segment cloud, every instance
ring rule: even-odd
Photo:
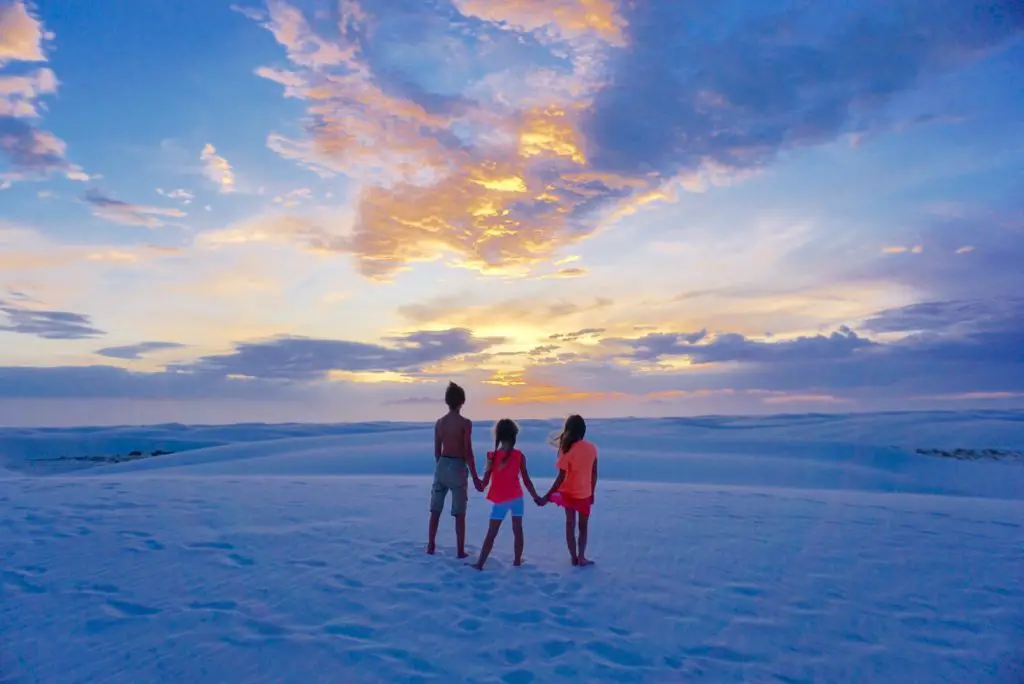
[[[35,336],[46,339],[57,340],[68,340],[85,339],[105,335],[104,331],[95,328],[89,316],[72,312],[37,309],[6,300],[0,299],[0,313],[7,319],[0,318],[0,332],[9,332]]]
[[[43,50],[43,40],[49,36],[44,30],[42,23],[31,14],[23,0],[5,0],[0,6],[0,66],[9,61],[43,62],[47,60]]]
[[[167,224],[160,217],[182,218],[187,215],[183,210],[131,204],[105,196],[101,191],[93,189],[87,192],[84,199],[92,206],[93,214],[100,218],[125,225],[140,226],[148,228],[156,228]]]
[[[262,9],[242,6],[237,4],[231,4],[229,7],[230,10],[238,13],[254,21],[262,21],[266,19],[266,14]]]
[[[283,206],[285,208],[293,208],[300,205],[303,202],[312,199],[312,190],[308,188],[302,188],[290,191],[282,195],[274,196],[273,203]]]
[[[725,362],[802,362],[845,358],[874,345],[871,341],[861,337],[848,328],[844,327],[828,335],[803,336],[791,339],[767,341],[752,340],[736,333],[723,333],[709,337],[705,330],[694,333],[651,334],[635,340],[610,340],[611,343],[622,343],[633,348],[633,357],[640,360],[655,360],[672,356],[685,356],[694,364]]]
[[[229,162],[223,157],[217,154],[215,147],[207,142],[200,154],[200,158],[204,163],[204,175],[218,186],[221,193],[232,193],[235,189],[235,175]]]
[[[386,400],[382,403],[385,405],[392,406],[418,406],[437,405],[439,402],[437,397],[409,397],[403,398]]]
[[[151,353],[168,350],[185,348],[185,345],[178,343],[155,341],[149,341],[126,346],[110,347],[99,349],[95,353],[101,356],[127,360],[138,360]]]
[[[147,373],[129,371],[118,367],[97,365],[77,367],[62,366],[46,367],[0,367],[0,397],[27,399],[123,398],[138,399],[185,399],[234,398],[250,400],[287,398],[290,389],[277,383],[170,371]]]
[[[387,339],[389,346],[351,341],[287,337],[264,342],[248,342],[237,345],[234,351],[228,354],[203,357],[195,362],[179,366],[178,370],[199,373],[301,382],[325,379],[331,371],[369,372],[397,371],[415,373],[424,366],[451,358],[482,351],[502,341],[498,338],[476,338],[466,329],[452,329],[441,331],[422,331]]]
[[[828,3],[766,3],[755,12],[734,12],[726,21],[716,5],[654,0],[625,6],[628,45],[614,65],[614,78],[597,97],[583,126],[594,163],[599,169],[632,174],[653,172],[672,175],[712,163],[728,169],[747,169],[771,163],[779,151],[833,141],[847,129],[861,130],[878,115],[884,104],[930,77],[961,67],[1021,35],[1024,19],[1014,0],[994,0],[981,9],[971,3],[867,0],[854,9],[836,13]]]
[[[0,116],[7,116],[21,118],[34,118],[39,116],[38,101],[41,96],[57,93],[58,83],[53,71],[47,68],[42,68],[33,72],[22,75],[6,75],[0,74]]]
[[[15,172],[11,178],[16,179],[38,177],[44,177],[55,171],[72,172],[73,168],[66,158],[66,144],[51,133],[36,128],[20,119],[13,116],[0,116],[0,150],[6,154]]]
[[[410,263],[450,257],[454,265],[492,274],[525,274],[559,249],[585,237],[594,230],[593,218],[609,204],[625,198],[648,181],[588,173],[584,142],[575,124],[587,102],[585,88],[575,88],[568,98],[547,88],[532,88],[531,103],[485,100],[433,91],[422,80],[422,64],[380,66],[375,62],[383,53],[377,37],[391,33],[368,30],[364,13],[351,10],[331,39],[318,34],[299,11],[283,2],[273,2],[269,27],[292,61],[293,70],[262,67],[256,73],[284,86],[284,96],[308,101],[305,139],[294,139],[272,132],[267,143],[277,153],[325,176],[340,173],[358,180],[357,213],[350,240],[334,245],[340,253],[354,253],[362,273],[372,279],[387,279]],[[421,9],[423,27],[432,31],[417,39],[417,45],[441,43],[471,55],[469,43],[508,32],[473,23],[481,35],[470,37],[459,26],[440,22]],[[529,40],[531,47],[516,47],[546,61],[566,61]],[[599,25],[605,2],[590,3],[591,20]],[[556,11],[567,26],[570,2],[562,1]],[[437,66],[457,72],[462,67],[446,62]],[[576,8],[581,21],[586,20],[585,3]],[[565,270],[563,277],[581,276],[580,270]],[[551,94],[538,103],[536,93]]]
[[[42,96],[57,93],[58,82],[53,70],[41,68],[30,72],[24,71],[12,74],[0,74],[0,151],[8,158],[11,170],[0,173],[0,188],[9,187],[14,181],[40,179],[61,171],[68,179],[78,181],[88,180],[89,176],[79,167],[67,161],[65,142],[53,134],[25,121],[39,118],[41,111],[39,100]],[[0,69],[10,62],[42,62],[47,60],[42,47],[43,41],[53,37],[30,12],[22,0],[0,2]]]
[[[569,38],[585,35],[593,35],[610,44],[621,47],[625,40],[623,33],[625,24],[613,0],[509,0],[505,2],[495,2],[491,0],[453,0],[453,4],[464,15],[477,17],[526,32],[532,32],[542,28],[550,30],[560,36]]]
[[[982,330],[1002,327],[1005,321],[1024,320],[1024,299],[1015,297],[965,301],[927,301],[879,312],[866,320],[863,325],[864,330],[877,333],[944,332],[959,330]]]
[[[170,191],[166,191],[161,188],[157,188],[156,192],[162,196],[168,197],[168,198],[180,200],[185,205],[191,204],[195,197],[194,193],[184,189],[175,189]]]
[[[560,299],[523,297],[482,304],[474,304],[471,298],[460,296],[448,296],[400,306],[398,310],[401,315],[411,322],[418,324],[449,324],[475,328],[504,323],[536,323],[548,327],[577,315],[605,309],[613,305],[613,299],[597,298],[581,303],[572,302]]]
[[[596,337],[604,333],[606,329],[600,328],[588,328],[567,333],[555,334],[550,335],[548,339],[554,341],[574,342],[586,337]]]

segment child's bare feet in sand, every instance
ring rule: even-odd
[[[477,563],[468,564],[469,566],[470,567],[476,570],[481,571],[483,570],[483,564],[479,562],[475,562]]]
[[[457,554],[457,558],[460,559],[465,559],[469,557],[469,554],[464,551],[462,551]]]
[[[428,543],[426,549],[426,554],[430,555],[434,555],[436,551],[436,546],[432,543]]]
[[[594,561],[581,556],[578,559],[575,565],[582,567],[594,565]]]
[[[515,567],[521,567],[523,564],[523,558],[519,558],[514,560],[513,565]]]

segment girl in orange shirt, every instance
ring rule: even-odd
[[[559,454],[556,465],[559,473],[549,491],[541,500],[541,506],[549,501],[565,509],[566,519],[566,541],[573,566],[588,566],[594,563],[586,557],[590,513],[595,500],[595,491],[598,477],[597,450],[592,443],[584,439],[586,428],[585,420],[579,415],[572,415],[567,418],[561,434],[555,439]]]
[[[490,485],[487,497],[493,504],[488,531],[477,562],[471,566],[481,571],[492,549],[501,525],[506,515],[511,513],[514,538],[514,566],[521,566],[524,543],[522,520],[524,509],[523,491],[519,478],[537,505],[541,503],[527,470],[526,457],[515,446],[519,428],[512,419],[501,419],[495,426],[495,451],[487,453],[487,466],[482,482],[484,488]]]

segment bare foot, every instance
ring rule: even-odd
[[[594,565],[594,561],[581,556],[578,560],[578,567],[584,567]]]
[[[479,571],[483,571],[483,566],[481,563],[477,562],[478,563],[469,564],[470,567]]]
[[[428,544],[426,548],[426,553],[429,555],[434,555],[436,550],[436,546],[432,543],[428,543]]]
[[[513,566],[516,567],[520,567],[523,565],[523,561],[521,558],[519,559],[514,560]]]
[[[460,559],[465,559],[469,557],[469,554],[464,551],[457,554],[457,558]]]
[[[575,557],[571,557],[571,563],[574,567],[579,565],[579,559]]]

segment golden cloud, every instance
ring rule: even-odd
[[[507,3],[459,2],[463,12],[527,31],[547,26],[571,42],[574,87],[560,87],[554,92],[535,89],[519,100],[457,98],[432,108],[382,87],[361,50],[369,35],[362,10],[350,0],[343,3],[337,38],[330,40],[316,33],[299,10],[281,0],[272,0],[267,27],[284,48],[292,68],[259,67],[256,73],[283,86],[285,96],[307,101],[306,137],[295,139],[271,132],[266,142],[276,153],[324,176],[342,173],[360,182],[355,220],[348,240],[323,240],[331,230],[291,232],[291,237],[318,243],[316,248],[353,253],[364,276],[384,281],[410,263],[449,258],[450,264],[488,274],[525,275],[564,247],[591,235],[601,211],[657,185],[655,181],[592,172],[579,122],[592,101],[607,46],[621,44],[624,24],[611,0],[522,0]],[[560,277],[582,276],[582,269],[564,269]]]
[[[474,16],[519,30],[530,31],[546,28],[563,38],[593,35],[610,44],[620,46],[625,44],[624,30],[626,23],[618,13],[615,0],[456,0],[454,4],[463,15]]]

